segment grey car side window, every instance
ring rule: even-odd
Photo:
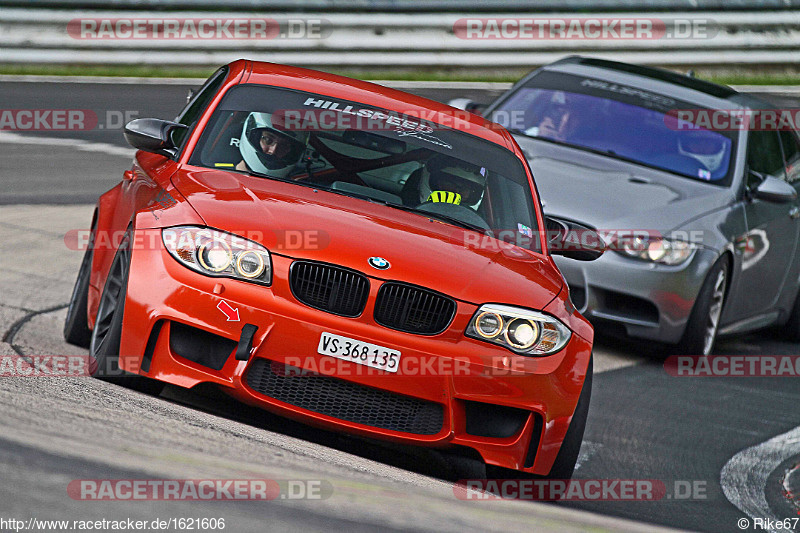
[[[749,170],[754,171],[760,174],[775,177],[781,179],[785,179],[784,165],[779,138],[776,131],[751,131],[748,146],[748,153],[747,160]],[[758,185],[759,178],[752,174],[748,174],[747,179],[747,187],[753,187]]]

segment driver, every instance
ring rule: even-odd
[[[477,209],[483,197],[486,180],[486,169],[477,166],[446,155],[439,154],[430,158],[425,165],[427,180],[423,179],[420,184],[420,197],[422,201],[448,203]]]
[[[525,133],[529,135],[547,138],[563,142],[566,141],[569,134],[576,129],[577,119],[573,117],[574,114],[568,101],[566,95],[563,91],[554,91],[537,125],[527,129]]]
[[[239,145],[243,160],[238,163],[235,168],[241,171],[252,171],[266,174],[279,178],[286,177],[304,153],[308,142],[309,136],[307,132],[299,131],[285,131],[277,129],[273,126],[270,113],[252,112],[245,121]]]
[[[722,165],[726,147],[725,139],[719,134],[709,131],[692,131],[681,133],[678,138],[678,149],[680,154],[695,159],[710,173],[714,173]]]

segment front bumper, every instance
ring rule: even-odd
[[[381,281],[370,277],[370,293],[366,309],[359,318],[346,318],[307,307],[293,298],[288,279],[291,258],[273,254],[273,282],[270,288],[239,281],[206,277],[181,266],[163,249],[133,251],[123,325],[120,365],[123,369],[187,388],[200,383],[212,383],[239,400],[309,424],[369,437],[441,448],[463,446],[476,450],[488,464],[545,475],[549,472],[568,427],[580,393],[591,354],[591,343],[574,333],[566,347],[557,354],[542,358],[523,357],[462,335],[477,306],[460,301],[451,327],[437,336],[407,334],[378,325],[372,318],[374,301]],[[325,331],[401,351],[401,369],[394,374],[317,354],[321,332]],[[227,351],[240,339],[244,323],[258,326],[248,361],[236,360],[232,349],[217,366],[179,351],[173,335],[188,326],[200,334],[218,338]],[[434,429],[422,431],[414,423],[394,425],[369,417],[370,409],[391,409],[406,401],[441,412]],[[330,403],[330,395],[313,404],[313,395],[324,389],[336,389],[339,403],[344,399],[360,403],[347,412]],[[217,307],[223,299],[239,312],[240,321],[229,321]],[[503,419],[508,423],[492,424],[494,419]],[[297,375],[300,368],[312,375]],[[389,404],[377,401],[388,396]],[[358,410],[358,417],[346,414]]]
[[[578,310],[598,327],[611,324],[623,327],[629,336],[654,340],[667,343],[678,343],[683,335],[693,306],[707,273],[717,258],[716,252],[706,248],[698,248],[690,259],[682,265],[668,266],[627,258],[608,250],[600,259],[590,262],[577,261],[560,256],[554,258],[568,284],[573,303]]]

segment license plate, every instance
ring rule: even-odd
[[[329,333],[324,331],[321,335],[317,353],[391,372],[397,372],[401,355],[400,351],[394,350],[381,346]]]

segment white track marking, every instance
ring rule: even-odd
[[[580,449],[578,458],[575,467],[576,471],[582,467],[590,458],[602,448],[604,444],[587,441],[583,441]]]
[[[800,455],[800,426],[755,446],[742,450],[730,459],[722,469],[720,481],[724,494],[729,501],[752,519],[761,518],[769,518],[777,521],[780,519],[774,516],[766,500],[766,484],[771,473],[784,461],[795,455]]]
[[[0,131],[0,144],[19,144],[34,145],[59,146],[72,147],[81,151],[104,153],[110,155],[126,157],[132,157],[135,152],[133,148],[121,147],[106,143],[96,142],[70,138],[54,137],[27,136],[16,133],[4,131]]]

